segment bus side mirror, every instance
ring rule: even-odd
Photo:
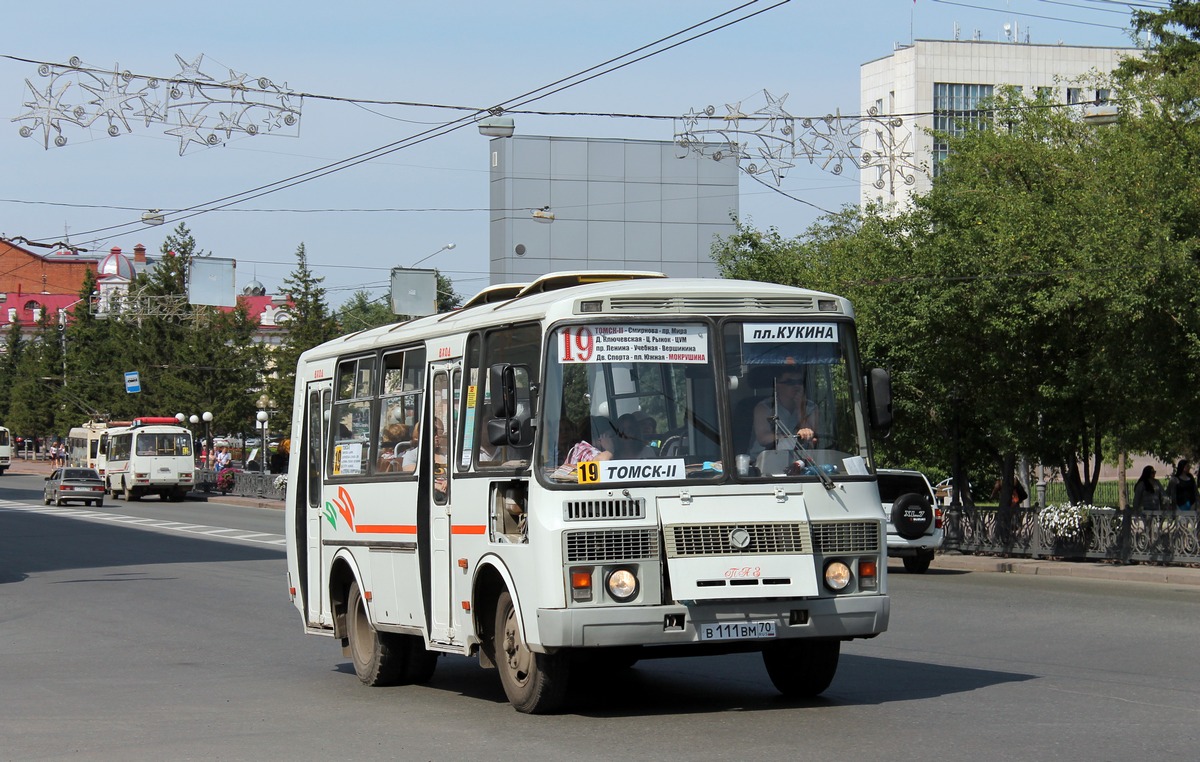
[[[487,422],[487,434],[488,440],[492,445],[503,446],[523,447],[532,443],[532,428],[530,419],[528,415],[520,415],[510,418],[493,418]]]
[[[489,388],[493,415],[497,418],[508,418],[515,414],[517,407],[517,367],[506,363],[502,363],[491,366],[489,370]]]
[[[489,390],[492,419],[487,422],[487,437],[490,444],[523,447],[532,444],[532,407],[530,399],[530,379],[528,366],[502,363],[489,367]]]
[[[892,392],[890,374],[883,368],[874,368],[870,370],[868,381],[868,389],[871,427],[886,434],[893,424]]]

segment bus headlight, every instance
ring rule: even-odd
[[[637,596],[639,589],[637,577],[632,570],[625,568],[618,568],[609,573],[605,582],[607,591],[612,598],[619,602],[625,602],[633,599]]]
[[[840,591],[845,589],[849,584],[851,580],[851,571],[848,565],[840,561],[832,561],[826,565],[824,575],[824,580],[826,587],[833,591]]]

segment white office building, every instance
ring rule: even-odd
[[[860,71],[861,113],[894,118],[890,128],[870,128],[862,137],[862,150],[882,159],[875,166],[863,167],[860,182],[860,201],[864,204],[875,199],[905,209],[913,194],[927,194],[940,161],[948,153],[946,144],[936,141],[928,130],[953,131],[956,123],[976,117],[979,101],[993,95],[1000,86],[1011,85],[1030,95],[1046,92],[1052,102],[1067,104],[1092,104],[1105,101],[1109,94],[1094,84],[1095,75],[1110,73],[1124,57],[1140,54],[1136,48],[1090,47],[1009,42],[916,40],[912,44],[899,46],[890,55],[862,64]]]

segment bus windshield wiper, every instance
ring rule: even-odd
[[[800,453],[804,462],[815,472],[825,489],[831,491],[835,489],[835,484],[827,472],[819,465],[815,461],[810,454],[808,449],[802,445],[798,436],[794,433],[787,430],[780,421],[778,415],[774,415],[769,417],[777,433],[781,433],[791,444],[791,449]]]

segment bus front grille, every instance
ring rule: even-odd
[[[880,546],[881,523],[876,521],[841,521],[837,522],[812,522],[812,536],[815,549],[822,554],[867,552],[877,552]]]
[[[673,525],[665,528],[666,550],[668,558],[703,556],[722,556],[742,554],[758,555],[775,554],[807,554],[813,552],[807,522],[782,522],[778,523],[741,524]]]
[[[659,554],[658,532],[656,528],[648,528],[621,530],[597,530],[575,531],[566,533],[566,558],[568,563],[590,563],[657,558]]]
[[[623,519],[639,519],[645,517],[645,501],[641,499],[621,499],[604,499],[570,500],[564,501],[564,520]]]

